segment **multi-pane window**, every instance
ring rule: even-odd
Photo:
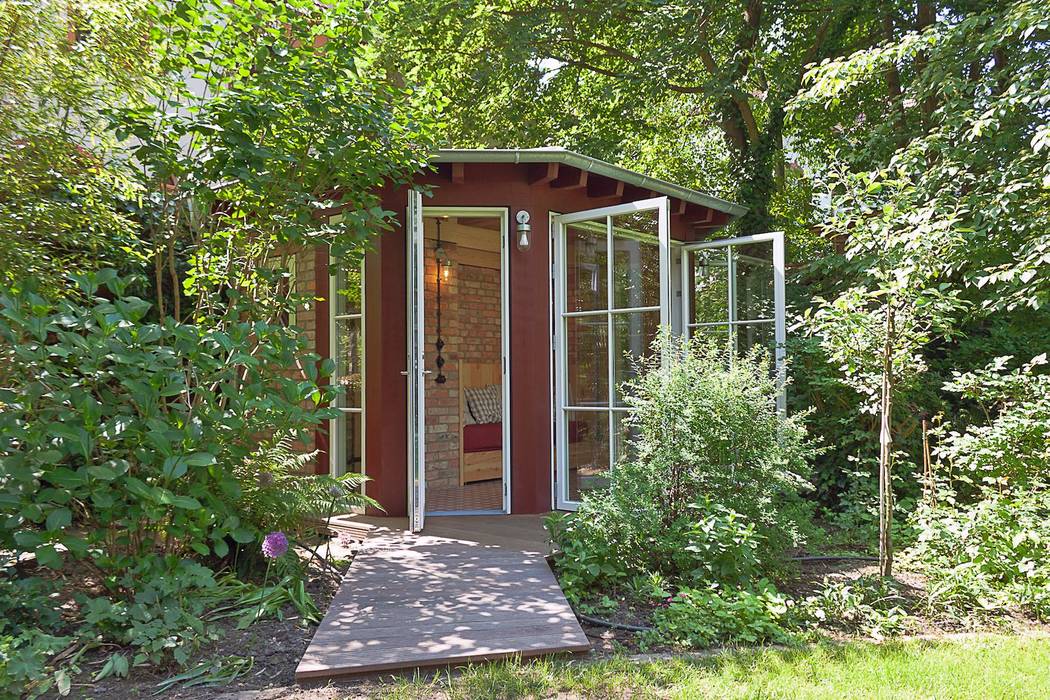
[[[565,393],[562,414],[567,472],[567,501],[578,502],[586,491],[603,487],[607,482],[607,472],[624,453],[629,438],[624,420],[630,410],[622,394],[621,384],[634,377],[634,361],[650,352],[660,327],[660,255],[657,210],[646,210],[605,217],[565,225],[565,302],[561,320],[565,351],[564,376]]]
[[[365,380],[364,331],[364,267],[362,263],[338,272],[331,277],[332,298],[331,303],[332,315],[331,324],[332,356],[335,362],[335,371],[331,381],[343,390],[335,402],[340,414],[333,422],[331,454],[331,470],[333,474],[364,473],[364,402]]]
[[[701,334],[717,338],[727,343],[735,353],[746,353],[755,345],[766,348],[772,356],[775,350],[775,321],[776,317],[773,256],[774,240],[756,242],[695,250],[687,253],[692,274],[686,279],[689,288],[687,326],[689,335]]]

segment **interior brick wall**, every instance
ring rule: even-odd
[[[455,244],[444,244],[445,252],[453,262],[450,278],[442,281],[442,336],[445,342],[443,351],[445,384],[435,382],[438,373],[436,365],[437,273],[434,241],[427,239],[425,254],[425,324],[426,346],[424,355],[430,374],[426,375],[426,482],[428,487],[450,487],[459,485],[459,442],[462,436],[459,421],[459,383],[458,360],[499,363],[501,358],[501,343],[500,270],[463,264],[459,261]]]

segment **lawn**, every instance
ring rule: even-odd
[[[822,644],[798,649],[737,652],[704,659],[673,658],[639,662],[624,658],[593,662],[546,660],[530,662],[515,661],[472,667],[461,672],[408,680],[393,680],[374,690],[384,698],[516,698],[545,697],[790,698],[820,699],[861,698],[1050,698],[1050,635],[985,635],[939,641],[903,641],[880,644],[856,643],[842,645]]]

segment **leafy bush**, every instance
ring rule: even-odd
[[[828,627],[848,631],[860,631],[878,640],[902,631],[908,619],[908,613],[904,605],[904,598],[898,594],[891,580],[874,575],[860,577],[855,580],[833,582],[826,578],[819,593],[800,600],[793,611],[793,616],[802,624],[818,627]]]
[[[640,363],[636,379],[624,385],[628,404],[634,409],[627,422],[633,434],[628,456],[613,467],[608,490],[587,493],[576,514],[552,517],[549,521],[561,582],[572,599],[580,599],[589,591],[620,585],[633,577],[660,574],[676,585],[694,586],[712,582],[741,587],[776,565],[785,548],[799,541],[801,510],[791,504],[802,486],[807,456],[813,452],[799,416],[787,418],[776,412],[777,384],[770,374],[768,359],[758,352],[730,359],[725,350],[697,339],[689,343],[666,338],[656,349],[668,362],[653,357]]]
[[[1050,618],[1050,492],[1041,490],[1034,492],[1020,492],[1010,495],[991,495],[971,505],[945,505],[921,508],[918,517],[921,530],[919,541],[910,552],[930,578],[929,597],[934,606],[951,611],[987,613],[1005,609],[1023,611],[1045,620]]]
[[[935,493],[918,510],[915,520],[921,534],[910,554],[931,578],[930,597],[934,605],[955,611],[980,613],[1003,609],[1021,610],[1044,619],[1050,618],[1050,376],[1038,372],[1047,357],[1042,354],[1019,368],[1008,370],[1009,357],[998,358],[977,372],[959,373],[944,388],[976,404],[985,421],[970,425],[960,432],[948,431],[935,452],[939,459]]]
[[[134,590],[120,583],[119,575],[140,565],[144,557],[187,554],[227,556],[231,544],[258,541],[259,525],[240,518],[237,505],[244,492],[235,469],[251,455],[260,436],[288,433],[301,434],[327,417],[329,412],[305,407],[327,397],[318,386],[317,357],[307,354],[304,339],[285,327],[243,319],[243,309],[233,303],[223,323],[211,328],[145,319],[151,304],[125,293],[127,282],[108,271],[77,278],[85,299],[50,302],[31,289],[0,296],[0,337],[6,376],[0,400],[6,406],[0,417],[0,506],[5,517],[0,528],[0,545],[18,552],[33,552],[40,564],[58,569],[62,564],[59,548],[114,577],[107,582],[117,589]],[[287,376],[296,359],[303,360],[306,377]],[[109,284],[112,299],[98,294],[102,283]]]
[[[706,501],[694,504],[687,516],[678,518],[665,528],[655,509],[639,507],[630,510],[611,498],[590,494],[577,514],[552,514],[547,521],[548,529],[559,550],[556,555],[560,583],[571,600],[580,600],[587,592],[619,586],[639,576],[659,573],[679,582],[717,581],[729,585],[745,585],[759,570],[758,552],[759,544],[753,527],[738,514],[724,507]],[[613,479],[630,478],[628,474],[619,474]],[[624,471],[628,473],[632,467],[623,464]]]
[[[47,667],[53,657],[69,645],[74,639],[61,634],[61,619],[57,610],[46,602],[55,588],[40,579],[18,577],[14,567],[0,569],[0,697],[17,697],[24,692],[29,697],[37,697],[55,686],[68,684],[68,674],[47,673]]]
[[[20,632],[20,621],[46,622],[38,611],[52,607],[41,579],[22,575],[0,595],[0,610],[15,628],[0,623],[0,662],[27,692],[41,692],[69,676],[44,673],[59,644],[83,651],[103,644],[121,646],[99,673],[124,675],[134,666],[172,661],[183,665],[203,641],[216,638],[215,620],[228,614],[255,619],[294,604],[303,619],[316,620],[316,609],[304,589],[301,571],[263,589],[225,577],[220,582],[210,567],[238,561],[244,570],[264,533],[282,528],[301,533],[309,518],[322,518],[334,509],[367,503],[359,491],[360,477],[331,478],[292,474],[310,458],[295,455],[291,439],[303,439],[332,413],[317,406],[332,395],[317,384],[324,367],[295,329],[255,320],[233,292],[227,314],[208,326],[149,320],[150,304],[128,292],[131,282],[108,270],[75,278],[77,292],[56,301],[43,297],[30,284],[0,295],[0,541],[0,550],[34,554],[37,565],[80,575],[89,570],[102,587],[101,593],[74,592],[76,618],[42,624],[36,636]],[[287,368],[303,367],[298,377]]]
[[[696,647],[706,647],[718,643],[739,643],[756,644],[764,642],[786,642],[790,637],[786,616],[789,610],[789,601],[767,582],[761,580],[754,589],[727,589],[714,585],[703,588],[683,588],[676,595],[669,597],[653,616],[654,631],[643,636],[643,641],[659,642]]]
[[[961,432],[951,431],[942,440],[935,454],[950,468],[951,482],[945,484],[949,492],[959,491],[963,497],[991,487],[998,491],[1018,489],[1046,488],[1050,479],[1050,375],[1039,373],[1039,368],[1047,363],[1047,355],[1043,353],[1022,366],[1008,371],[1010,356],[998,357],[982,369],[964,373],[954,372],[952,380],[943,385],[945,389],[977,404],[983,422],[976,421]]]

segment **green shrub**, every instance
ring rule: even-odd
[[[952,380],[943,386],[946,390],[974,403],[985,420],[974,422],[961,431],[948,431],[935,452],[941,462],[949,468],[950,481],[943,484],[951,495],[964,499],[978,495],[991,487],[997,492],[1013,490],[1047,488],[1050,477],[1050,375],[1038,371],[1048,362],[1045,352],[1017,369],[1006,370],[1011,357],[999,357],[980,370],[964,373],[955,372]]]
[[[746,585],[759,570],[758,540],[753,527],[738,514],[724,507],[704,501],[693,505],[687,516],[678,518],[665,528],[654,508],[635,507],[628,509],[609,494],[591,494],[576,514],[553,514],[546,523],[557,548],[556,559],[560,582],[570,600],[581,601],[589,592],[610,589],[629,583],[632,578],[654,574],[667,577],[676,583],[714,581],[730,585]],[[623,473],[613,479],[630,478]],[[632,468],[628,465],[623,465],[626,473]]]
[[[327,398],[318,385],[317,357],[308,353],[305,339],[286,327],[250,320],[235,302],[215,328],[147,320],[150,303],[125,293],[126,282],[109,271],[77,278],[85,299],[51,302],[31,289],[0,295],[0,350],[7,375],[0,391],[0,467],[1,547],[33,554],[44,567],[61,568],[59,548],[116,578],[140,564],[145,557],[173,555],[227,556],[231,543],[258,542],[261,527],[240,517],[238,503],[244,491],[236,470],[255,450],[259,439],[279,434],[303,434],[331,414],[308,406]],[[289,376],[298,359],[306,369],[305,377]],[[108,284],[111,299],[99,294],[102,283]]]
[[[754,589],[727,589],[714,585],[703,588],[683,588],[676,595],[669,597],[653,616],[653,632],[645,633],[643,641],[651,643],[657,642],[694,647],[707,647],[717,643],[737,643],[756,644],[766,642],[787,642],[791,635],[786,619],[790,602],[766,581],[759,581]]]
[[[830,581],[826,576],[819,593],[800,600],[791,613],[801,625],[830,628],[852,632],[860,631],[878,640],[902,632],[909,618],[904,599],[891,581],[880,576],[870,575],[847,581]]]
[[[1025,612],[1045,620],[1050,619],[1050,491],[1040,490],[1000,496],[991,495],[971,505],[944,505],[919,509],[918,520],[921,531],[919,541],[910,553],[929,577],[929,598],[934,606],[952,612],[990,613],[1006,609]]]
[[[1025,612],[1046,619],[1050,618],[1050,376],[1039,371],[1046,362],[1045,353],[1018,368],[1008,370],[1009,357],[1000,357],[978,371],[956,374],[944,387],[979,407],[973,412],[986,418],[959,431],[947,431],[938,444],[935,492],[921,506],[914,517],[920,536],[909,554],[929,576],[931,603],[952,613],[984,613],[1006,609]]]
[[[740,587],[777,566],[786,547],[799,544],[805,510],[797,503],[808,456],[814,451],[799,416],[783,417],[776,409],[777,382],[771,377],[768,359],[757,350],[746,356],[730,358],[724,349],[698,340],[688,343],[666,339],[656,357],[641,362],[636,379],[624,385],[628,404],[634,409],[627,422],[632,432],[628,455],[611,470],[608,490],[587,492],[576,514],[552,517],[549,521],[559,574],[568,594],[578,600],[591,591],[617,586],[634,577],[658,573],[677,586],[702,586],[710,582]]]

